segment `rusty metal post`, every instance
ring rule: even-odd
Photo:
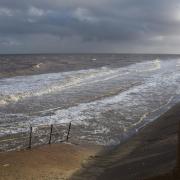
[[[32,139],[32,127],[30,127],[29,142],[29,147],[27,148],[31,149]]]
[[[53,131],[53,125],[51,125],[50,134],[49,140],[49,144],[51,144],[52,135]]]
[[[68,143],[70,133],[71,127],[71,123],[70,121],[67,134],[66,140]]]

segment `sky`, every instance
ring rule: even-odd
[[[0,54],[17,53],[100,53],[180,53],[180,0],[0,0]]]

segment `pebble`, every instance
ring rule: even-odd
[[[3,167],[8,167],[10,165],[8,164],[4,164]]]

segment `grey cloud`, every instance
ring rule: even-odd
[[[28,0],[30,1],[18,0],[14,1],[10,0],[0,0],[0,39],[4,38],[0,45],[1,48],[0,53],[13,51],[22,52],[35,52],[34,46],[38,43],[37,51],[50,52],[66,52],[70,51],[77,52],[99,51],[104,52],[110,51],[115,52],[127,51],[135,52],[137,47],[137,51],[141,49],[141,52],[152,51],[156,51],[157,45],[161,51],[167,51],[167,45],[164,49],[164,43],[169,44],[169,50],[175,52],[171,44],[179,44],[173,42],[180,37],[180,3],[176,0],[154,0],[150,1],[146,0],[93,0],[89,1],[79,0]],[[2,43],[5,42],[16,42],[7,48],[9,43]]]

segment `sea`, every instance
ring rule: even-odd
[[[28,146],[30,127],[32,127],[32,145],[35,146],[48,143],[51,131],[50,128],[53,124],[51,143],[59,143],[67,140],[68,129],[71,122],[71,127],[68,139],[69,142],[79,144],[84,143],[111,146],[119,144],[131,136],[138,132],[140,128],[155,120],[173,106],[180,102],[180,55],[150,54],[33,54],[22,55],[0,55],[0,151],[5,151],[24,148]]]

